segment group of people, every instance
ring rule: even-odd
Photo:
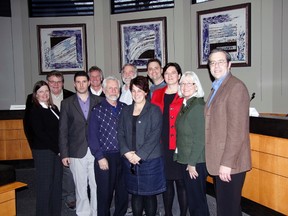
[[[213,178],[217,203],[217,216],[241,215],[241,193],[246,174],[251,168],[249,133],[249,93],[244,83],[231,74],[231,55],[222,49],[216,49],[210,52],[208,61],[210,72],[214,79],[211,92],[205,104],[204,91],[196,73],[189,71],[183,73],[178,63],[170,62],[163,67],[158,59],[150,59],[147,64],[147,77],[137,75],[137,68],[132,64],[123,65],[121,72],[123,87],[115,76],[109,76],[104,79],[102,70],[95,66],[91,67],[88,73],[78,71],[74,76],[74,84],[76,95],[63,89],[64,79],[60,72],[52,72],[47,75],[47,82],[38,80],[33,89],[33,94],[27,97],[24,128],[31,147],[35,164],[37,188],[36,195],[36,215],[61,215],[61,199],[63,198],[68,208],[76,209],[76,215],[88,215],[109,216],[112,201],[114,196],[114,216],[125,216],[130,198],[133,215],[138,216],[155,216],[157,212],[157,195],[162,194],[165,214],[167,216],[173,215],[172,208],[176,190],[181,216],[186,216],[188,210],[191,216],[204,216],[209,214],[206,196],[206,179],[209,173]],[[153,83],[149,86],[149,79]],[[57,95],[54,89],[58,89]]]

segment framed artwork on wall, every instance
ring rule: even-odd
[[[46,74],[54,70],[64,73],[74,73],[80,71],[87,71],[86,31],[86,24],[65,24],[61,25],[38,25],[37,28],[38,43],[39,57],[40,74]]]
[[[209,53],[215,48],[221,48],[225,50],[231,54],[233,67],[244,67],[251,66],[251,34],[250,36],[251,28],[251,3],[246,3],[237,5],[220,8],[201,11],[197,12],[198,28],[198,68],[207,68],[208,60]]]
[[[119,42],[120,52],[120,69],[125,64],[130,63],[136,66],[139,72],[146,71],[146,65],[148,60],[152,58],[158,58],[164,66],[167,60],[166,27],[166,17],[160,17],[158,18],[154,18],[134,20],[124,21],[118,21]]]

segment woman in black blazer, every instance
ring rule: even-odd
[[[39,81],[34,85],[32,98],[33,100],[33,106],[31,110],[29,119],[32,130],[33,142],[31,146],[35,167],[36,189],[36,215],[56,216],[61,216],[62,196],[62,166],[59,154],[58,140],[59,120],[59,111],[57,107],[53,105],[49,86],[45,81]]]
[[[132,93],[133,104],[125,107],[123,109],[120,116],[118,128],[118,142],[119,140],[121,154],[124,155],[124,172],[126,183],[126,187],[129,193],[132,194],[132,201],[131,205],[134,216],[142,216],[144,209],[147,216],[155,216],[157,211],[157,200],[156,195],[161,193],[166,190],[166,183],[164,173],[164,165],[160,140],[162,125],[162,114],[159,108],[146,100],[149,89],[147,77],[139,76],[131,80],[130,89]]]

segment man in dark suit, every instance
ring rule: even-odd
[[[68,90],[64,89],[64,78],[63,74],[57,71],[53,71],[49,73],[48,73],[46,77],[46,79],[50,89],[53,103],[54,104],[58,107],[58,108],[60,112],[60,104],[62,100],[67,98],[73,95],[74,93]],[[68,208],[73,210],[76,206],[75,187],[73,176],[68,166],[63,168],[62,191],[62,196],[64,200],[65,204]],[[31,130],[29,125],[29,121],[27,121],[29,118],[30,111],[33,105],[32,98],[32,93],[27,96],[25,113],[23,121],[24,123],[24,130],[27,138],[30,145],[31,147],[32,139],[30,133],[31,135]]]
[[[97,215],[96,184],[94,170],[94,158],[88,146],[88,124],[91,110],[95,105],[101,101],[101,98],[90,93],[88,90],[90,83],[88,74],[84,72],[77,72],[74,76],[74,86],[76,90],[76,94],[62,101],[61,106],[59,128],[59,141],[60,155],[64,166],[69,166],[73,175],[75,181],[76,199],[76,215]],[[87,191],[88,183],[90,188],[90,204]]]
[[[249,108],[250,100],[247,88],[243,82],[232,75],[230,71],[231,67],[231,55],[222,49],[217,48],[210,53],[209,60],[210,71],[215,80],[212,85],[212,91],[209,96],[205,107],[206,159],[206,163],[208,171],[213,177],[216,195],[217,205],[217,216],[241,216],[242,214],[240,202],[242,189],[247,171],[251,170],[251,159],[249,133]]]
[[[95,95],[105,98],[105,94],[104,94],[102,86],[102,82],[104,78],[102,69],[96,66],[93,66],[89,69],[88,74],[90,79],[90,83],[89,92]]]

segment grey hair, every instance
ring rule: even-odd
[[[192,71],[186,71],[181,77],[180,81],[179,81],[179,85],[183,80],[188,77],[192,78],[192,79],[195,84],[197,88],[197,90],[192,96],[192,97],[196,97],[199,98],[204,97],[204,93],[205,94],[200,81],[196,73]],[[181,97],[183,97],[182,92],[181,94],[180,84],[178,88],[178,95]]]
[[[117,77],[111,76],[109,76],[107,77],[103,80],[102,87],[105,89],[107,85],[107,81],[110,80],[116,81],[118,84],[120,90],[120,85],[121,87],[119,79],[115,78]]]
[[[132,78],[135,78],[137,75],[137,67],[134,65],[130,63],[126,63],[126,65],[125,63],[121,69],[121,73],[122,75],[126,66],[130,66],[133,67],[134,71],[134,76],[136,76]]]

